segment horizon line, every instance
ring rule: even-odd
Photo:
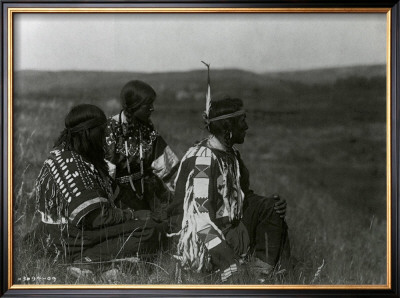
[[[386,63],[373,63],[371,64],[352,64],[341,66],[325,66],[310,68],[289,69],[281,70],[272,70],[261,72],[240,68],[231,67],[223,68],[214,68],[213,71],[223,71],[232,70],[239,71],[248,72],[261,75],[277,73],[299,72],[308,71],[315,71],[329,69],[342,69],[346,68],[367,67],[375,67],[379,66],[386,67]],[[33,71],[40,72],[83,72],[122,73],[129,73],[152,74],[175,73],[184,73],[201,71],[204,70],[200,68],[184,70],[177,70],[155,71],[150,71],[118,70],[110,70],[88,69],[61,69],[57,70],[45,69],[39,69],[28,68],[24,69],[13,70],[15,72]]]

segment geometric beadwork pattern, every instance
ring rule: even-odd
[[[208,212],[208,210],[204,205],[208,200],[208,198],[202,198],[196,197],[195,200],[197,204],[197,207],[200,213]]]
[[[221,243],[220,237],[218,236],[218,232],[212,227],[208,227],[202,230],[198,231],[197,235],[202,242],[206,245],[208,249],[211,249],[220,243]]]

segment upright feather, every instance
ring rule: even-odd
[[[205,113],[208,119],[209,116],[209,112],[211,103],[211,95],[210,78],[210,64],[208,64],[203,61],[200,61],[204,64],[205,64],[208,70],[208,85],[206,99],[206,108]]]

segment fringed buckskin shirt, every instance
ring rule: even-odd
[[[247,231],[241,222],[245,203],[245,196],[250,196],[248,171],[241,160],[239,153],[236,149],[226,149],[215,137],[211,136],[188,150],[181,162],[176,181],[175,199],[169,210],[171,216],[183,213],[182,227],[181,231],[175,234],[180,236],[176,258],[180,260],[183,267],[194,269],[200,272],[207,264],[207,259],[211,255],[213,264],[221,271],[221,278],[223,282],[237,270],[235,259],[239,256],[246,254],[249,246],[249,239]],[[226,237],[231,238],[228,245]]]

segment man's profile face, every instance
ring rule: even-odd
[[[232,129],[232,140],[233,144],[241,144],[244,142],[246,134],[248,127],[246,120],[246,114],[242,115],[237,119],[235,124]]]

